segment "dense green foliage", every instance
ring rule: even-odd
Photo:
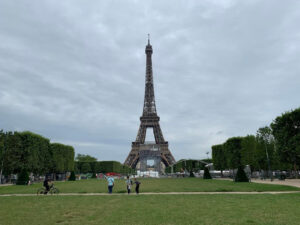
[[[226,164],[227,164],[229,168],[236,168],[241,165],[241,156],[242,138],[240,137],[234,137],[230,138],[225,142],[223,147],[224,147],[226,154]]]
[[[81,162],[96,162],[97,160],[96,158],[86,154],[77,154],[76,158],[75,159],[76,161]]]
[[[6,132],[0,131],[0,166],[1,172],[6,175],[18,173],[25,170],[30,173],[39,174],[43,174],[53,172],[61,172],[72,171],[74,168],[74,151],[73,147],[57,143],[50,143],[49,139],[43,137],[37,134],[28,131],[22,132]]]
[[[276,145],[280,160],[292,164],[295,170],[299,169],[300,161],[300,108],[296,109],[285,113],[275,119],[271,125],[272,130],[276,141]]]
[[[212,146],[212,156],[215,169],[221,170],[228,169],[234,169],[240,166],[250,165],[252,171],[255,170],[295,170],[296,175],[300,165],[300,108],[287,112],[276,118],[270,126],[262,127],[257,130],[256,136],[252,135],[249,135],[245,137],[233,137],[228,139],[225,143]]]
[[[212,178],[207,167],[206,168],[205,166],[204,171],[203,179],[212,179]]]
[[[222,175],[223,175],[223,170],[224,170],[229,167],[227,167],[227,162],[225,157],[223,145],[219,144],[221,145],[216,145],[212,146],[212,156],[214,167],[216,170],[220,170]]]
[[[57,172],[60,173],[74,170],[74,148],[71,146],[69,146],[57,143],[51,143],[50,146],[50,151],[52,155],[53,161],[53,172]]]
[[[82,161],[76,161],[75,164],[76,173],[106,173],[113,172],[123,174],[135,174],[135,170],[131,168],[116,161],[95,161],[89,162],[85,161],[81,162]]]
[[[249,182],[249,181],[248,177],[247,177],[245,172],[242,166],[239,166],[237,172],[237,173],[234,180],[236,181],[234,182]]]
[[[250,165],[251,170],[268,170],[270,165],[270,169],[276,170],[286,170],[292,167],[286,163],[280,162],[278,156],[278,152],[276,152],[274,147],[275,145],[274,139],[265,139],[262,133],[266,128],[260,128],[258,131],[256,136],[250,135],[243,137],[236,137],[228,139],[224,144],[212,146],[212,153],[214,165],[215,169],[234,169],[240,166]]]
[[[69,178],[69,181],[75,181],[76,179],[75,173],[76,172],[72,171]]]
[[[27,171],[26,170],[22,170],[18,175],[18,179],[17,180],[16,185],[27,185],[29,180],[29,176]]]

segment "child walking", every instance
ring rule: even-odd
[[[129,177],[128,175],[126,181],[127,191],[129,195],[131,191],[131,189],[132,181]]]

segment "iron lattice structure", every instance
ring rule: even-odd
[[[159,122],[160,118],[157,114],[155,100],[153,80],[152,59],[152,55],[153,51],[148,37],[148,43],[145,48],[146,60],[145,90],[144,102],[143,113],[140,119],[141,122],[135,142],[132,143],[131,151],[126,159],[124,164],[132,168],[136,168],[137,162],[144,162],[148,159],[154,159],[157,166],[160,162],[163,162],[166,167],[171,165],[176,162],[168,147],[168,142],[164,138],[160,126]],[[146,136],[147,128],[153,128],[155,143],[146,143],[145,140]],[[145,168],[145,165],[140,166]],[[156,168],[160,168],[159,166]]]

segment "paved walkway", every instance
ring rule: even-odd
[[[2,186],[12,186],[14,184],[0,184],[0,188]]]
[[[276,184],[292,186],[299,187],[300,189],[300,179],[293,179],[279,180],[275,179],[277,180],[270,181],[270,179],[266,180],[256,179],[251,179],[251,182],[260,183],[272,184]]]
[[[260,179],[251,179],[251,182],[257,183],[274,184],[284,185],[288,186],[292,186],[299,187],[300,189],[300,179],[291,179],[281,180],[275,179],[272,181],[269,179],[262,180]],[[219,180],[227,180],[234,181],[231,178],[216,178]]]
[[[300,195],[300,191],[270,191],[266,192],[151,192],[141,193],[138,195],[225,195],[234,194],[251,195],[272,194],[284,194],[299,193]],[[60,193],[59,196],[128,196],[128,194],[126,193],[115,193],[111,194],[105,193]],[[1,194],[0,197],[23,196],[38,196],[35,194]],[[132,196],[137,196],[135,195],[137,194],[133,193],[129,195]],[[46,196],[44,195],[39,195],[42,196]],[[52,196],[50,195],[45,195],[48,196]],[[57,195],[52,195],[55,196]]]

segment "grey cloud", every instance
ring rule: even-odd
[[[228,137],[252,134],[260,127],[268,124],[278,115],[285,111],[299,106],[299,42],[298,22],[300,18],[300,3],[293,1],[237,1],[233,0],[215,1],[165,1],[161,2],[119,1],[106,2],[102,1],[15,1],[0,1],[0,129],[15,130],[32,130],[53,140],[74,145],[77,153],[91,154],[100,159],[112,159],[123,161],[129,152],[131,143],[135,139],[142,110],[144,87],[145,59],[144,50],[147,33],[151,33],[151,40],[154,50],[153,59],[155,94],[163,132],[176,159],[185,158],[204,158],[212,145],[225,141]]]

